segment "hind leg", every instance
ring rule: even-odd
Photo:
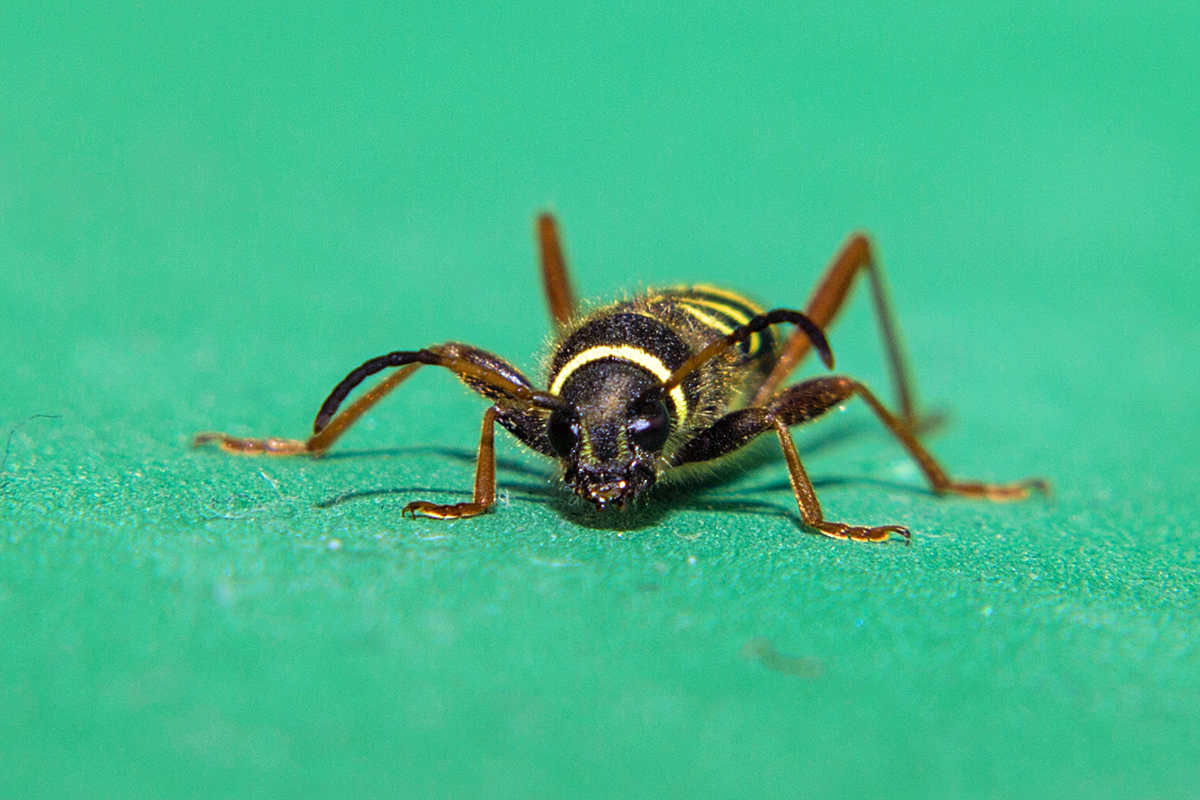
[[[856,278],[864,271],[869,281],[873,303],[900,413],[900,417],[910,429],[916,430],[923,426],[916,412],[915,390],[905,360],[900,336],[887,294],[881,270],[874,255],[870,240],[861,232],[852,235],[827,269],[805,307],[805,314],[824,330],[829,326],[843,307]],[[810,342],[798,331],[785,343],[779,360],[753,400],[753,405],[766,405],[774,398],[778,389],[809,352]]]

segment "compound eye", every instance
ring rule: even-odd
[[[546,434],[552,448],[561,457],[567,458],[575,448],[579,440],[579,424],[576,416],[566,411],[556,410],[551,413],[547,422]]]
[[[632,413],[628,425],[629,438],[638,446],[646,451],[657,452],[662,450],[670,434],[670,422],[665,405],[660,401],[655,400],[645,403],[639,403]]]

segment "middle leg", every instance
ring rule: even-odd
[[[788,427],[816,417],[846,398],[835,391],[796,392],[802,384],[782,393],[768,407],[752,406],[729,413],[681,447],[671,457],[674,466],[716,459],[739,449],[770,429],[776,432],[787,463],[789,479],[803,524],[814,531],[833,538],[872,542],[885,541],[894,533],[910,540],[910,532],[900,525],[862,526],[826,520],[815,491],[797,452]]]
[[[826,520],[816,495],[791,438],[789,427],[811,421],[856,395],[862,398],[915,460],[936,494],[953,494],[995,501],[1008,501],[1026,498],[1033,490],[1048,492],[1046,481],[1033,479],[1004,484],[953,480],[904,423],[891,414],[863,384],[843,376],[828,376],[803,382],[780,392],[767,406],[754,406],[731,412],[675,451],[671,457],[674,466],[711,460],[736,451],[764,432],[774,430],[778,437],[788,465],[789,477],[804,525],[828,536],[863,541],[882,541],[894,533],[909,538],[907,529],[898,525],[858,526]]]
[[[478,453],[472,502],[442,505],[424,501],[413,501],[406,505],[402,511],[402,515],[409,514],[415,519],[417,515],[438,519],[457,519],[478,516],[487,512],[495,502],[496,485],[494,441],[494,425],[498,409],[492,405],[485,413],[482,424],[481,438]]]
[[[1008,483],[990,483],[952,479],[933,456],[918,440],[907,424],[892,414],[864,384],[844,376],[828,376],[802,382],[780,393],[768,408],[787,425],[795,425],[811,420],[856,395],[862,398],[917,463],[933,491],[938,494],[952,494],[995,501],[1010,501],[1024,499],[1034,490],[1046,493],[1049,487],[1043,479],[1029,479]]]

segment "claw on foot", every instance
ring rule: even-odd
[[[1008,502],[1026,499],[1034,490],[1048,496],[1050,489],[1049,485],[1045,480],[1039,479],[1028,479],[1008,484],[993,484],[971,481],[954,481],[942,491],[949,493],[967,497],[984,499],[996,502]]]
[[[902,526],[893,525],[872,527],[862,526],[853,526],[843,523],[823,522],[813,527],[817,531],[826,536],[837,539],[867,542],[880,542],[888,540],[893,533],[904,538],[906,544],[911,544],[911,535],[908,529]]]
[[[292,439],[272,438],[259,439],[235,437],[219,432],[201,432],[193,438],[192,447],[200,447],[214,442],[223,450],[230,453],[245,455],[298,455],[308,452],[307,442]]]
[[[408,515],[415,519],[419,516],[437,519],[454,519],[467,518],[481,515],[487,511],[487,507],[476,503],[463,503],[444,505],[436,504],[425,501],[413,501],[406,505],[402,511],[402,516]]]

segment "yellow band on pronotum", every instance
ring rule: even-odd
[[[647,370],[662,382],[666,382],[672,373],[662,360],[645,351],[629,345],[614,346],[600,345],[585,350],[573,357],[559,372],[550,388],[552,394],[559,395],[563,386],[569,377],[582,366],[602,359],[611,358],[629,361]],[[682,425],[687,418],[688,410],[687,403],[682,387],[677,386],[669,392],[675,411],[676,425]]]

